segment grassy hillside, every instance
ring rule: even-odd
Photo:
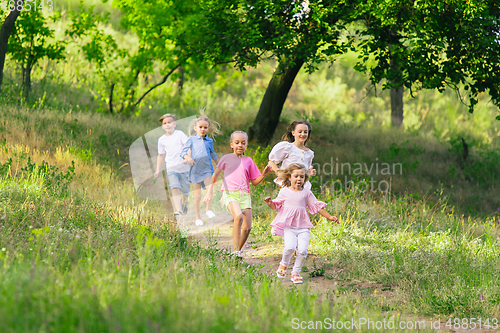
[[[229,258],[227,251],[215,248],[216,238],[212,238],[211,245],[204,249],[196,240],[182,238],[169,221],[133,196],[130,179],[118,173],[119,155],[108,154],[104,164],[97,163],[98,155],[90,157],[73,153],[83,140],[66,132],[65,125],[74,123],[75,117],[84,129],[97,131],[96,135],[118,131],[124,136],[132,135],[142,124],[125,125],[108,116],[67,114],[52,110],[32,110],[14,107],[4,107],[5,119],[2,130],[2,148],[0,152],[0,187],[1,199],[0,268],[2,301],[0,326],[4,332],[59,331],[163,331],[174,332],[197,331],[201,332],[238,330],[246,332],[290,330],[293,318],[315,319],[334,318],[341,311],[345,318],[367,317],[372,320],[399,319],[391,314],[380,313],[376,298],[343,297],[339,291],[322,294],[309,294],[305,288],[290,290],[283,288],[277,280],[260,273],[260,266],[246,266]],[[40,125],[32,128],[30,124],[41,124],[44,119],[51,119],[51,126],[46,128]],[[125,150],[126,145],[124,140],[111,147]],[[106,126],[90,126],[97,120]],[[29,110],[29,123],[23,117]],[[53,138],[64,139],[64,145]],[[35,130],[22,130],[26,126]],[[105,146],[95,146],[98,151]]]
[[[170,256],[168,246],[184,241],[185,251],[199,251],[188,256],[197,263],[206,251],[215,251],[217,258],[225,255],[215,249],[203,250],[199,245],[186,243],[163,219],[165,208],[161,202],[144,202],[137,198],[125,167],[127,145],[148,126],[140,122],[119,121],[110,116],[86,113],[68,113],[47,109],[32,110],[11,106],[4,108],[5,119],[3,132],[4,146],[2,153],[4,201],[3,211],[5,232],[1,241],[13,264],[28,268],[43,262],[41,270],[61,271],[69,279],[64,283],[71,285],[76,277],[69,273],[89,265],[86,258],[92,258],[92,270],[104,275],[112,273],[104,269],[116,261],[139,281],[142,271],[139,247],[150,246],[151,275],[157,277],[156,272],[177,263],[162,259]],[[427,315],[480,316],[498,315],[498,261],[499,213],[493,213],[486,217],[463,218],[446,202],[450,199],[442,192],[425,195],[409,192],[399,195],[346,190],[334,192],[327,186],[315,186],[317,197],[329,203],[330,211],[341,217],[340,226],[315,217],[310,251],[330,260],[324,268],[335,267],[333,278],[339,281],[373,281],[402,291],[401,298],[380,302],[372,292],[356,301],[380,309]],[[266,184],[253,190],[255,224],[252,233],[260,241],[277,241],[269,235],[269,225],[273,214],[263,202],[264,196],[277,194],[269,179]],[[392,130],[363,130],[366,139],[359,144],[368,148],[376,136],[383,142],[390,142]],[[26,168],[31,163],[41,164],[43,160],[62,171],[59,182],[48,172],[36,167]],[[352,146],[352,139],[362,137],[361,130],[351,129],[343,144]],[[403,138],[429,146],[428,141],[412,134],[399,133]],[[319,133],[311,145],[320,160],[327,157],[317,147]],[[253,157],[261,166],[266,160],[266,154],[258,154]],[[104,135],[115,138],[106,145],[97,139]],[[82,152],[87,143],[92,141],[91,155]],[[218,137],[217,144],[224,148],[228,137]],[[110,297],[107,283],[99,297]],[[354,291],[339,289],[337,293],[355,296]],[[220,272],[232,270],[233,262],[229,261]],[[56,251],[70,253],[56,258],[52,257]],[[74,175],[66,170],[76,161]],[[117,298],[129,300],[132,294],[125,293]],[[217,302],[219,291],[207,297]],[[357,311],[367,311],[363,304]],[[255,272],[257,281],[263,278]],[[121,239],[128,234],[130,241]],[[445,150],[436,142],[437,149]],[[74,320],[64,325],[74,325]]]
[[[315,216],[309,251],[324,260],[308,260],[304,272],[313,276],[324,275],[333,282],[326,292],[309,291],[306,286],[286,290],[275,278],[261,273],[261,267],[247,265],[230,259],[227,251],[218,248],[215,234],[206,248],[193,238],[185,239],[178,231],[164,202],[138,199],[131,178],[128,149],[134,140],[158,126],[157,118],[168,111],[182,117],[195,115],[200,106],[207,106],[207,114],[222,125],[222,134],[216,137],[216,151],[229,153],[229,134],[236,129],[246,130],[252,123],[274,67],[270,61],[242,73],[228,67],[216,72],[195,69],[187,76],[181,93],[173,80],[153,91],[134,116],[109,115],[101,98],[103,83],[79,52],[78,44],[69,43],[67,60],[59,63],[45,62],[36,67],[31,100],[19,99],[19,70],[8,58],[0,104],[2,115],[0,123],[0,292],[4,295],[0,312],[1,331],[166,331],[171,332],[292,331],[292,318],[321,321],[325,318],[360,318],[400,320],[407,315],[448,318],[498,318],[500,314],[499,252],[500,230],[500,125],[494,118],[498,111],[482,95],[475,114],[469,114],[454,92],[419,91],[414,99],[406,91],[404,129],[391,129],[388,92],[367,84],[367,77],[352,70],[355,54],[349,54],[311,74],[298,73],[270,147],[251,145],[248,152],[261,168],[267,163],[268,150],[279,140],[291,120],[308,119],[314,128],[309,146],[314,152],[318,175],[312,179],[315,196],[329,204],[328,210],[341,218],[339,226]],[[281,243],[270,235],[269,225],[274,215],[262,198],[278,194],[270,176],[261,186],[251,189],[255,223],[251,233],[257,243]],[[114,12],[108,29],[121,43],[133,45],[134,35],[119,28],[119,13]],[[159,72],[139,80],[142,90],[160,78]],[[371,287],[356,291],[354,282],[382,285],[382,290]],[[60,39],[67,23],[64,19],[53,25]],[[76,3],[67,0],[60,9],[77,8]],[[464,161],[462,137],[470,149]],[[109,9],[109,3],[98,8],[101,12]],[[394,292],[388,297],[383,290]]]

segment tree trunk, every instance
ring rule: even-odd
[[[26,65],[24,81],[24,93],[26,101],[28,100],[31,86],[31,77],[32,65],[31,61],[28,61]]]
[[[111,115],[112,114],[114,113],[113,104],[113,95],[114,91],[115,83],[112,83],[110,89],[109,100],[108,107],[109,105],[108,109]]]
[[[400,86],[391,87],[390,91],[391,107],[391,119],[393,127],[400,127],[403,123],[403,98],[404,86],[401,84],[402,80],[402,74],[400,70],[396,59],[391,56],[390,59],[390,64],[393,71],[398,74],[396,79],[391,82]],[[392,47],[400,47],[396,46],[392,45]]]
[[[21,12],[16,10],[11,11],[5,20],[0,30],[0,89],[2,84],[3,76],[3,72],[6,54],[7,52],[8,40],[17,19]]]
[[[304,62],[302,59],[295,59],[293,62],[287,61],[280,63],[274,73],[272,78],[269,83],[260,106],[259,111],[252,126],[249,130],[249,141],[255,140],[263,146],[267,146],[273,136],[279,121],[280,115],[289,92],[293,84],[295,78]]]
[[[391,115],[392,125],[395,127],[400,127],[403,123],[403,97],[404,87],[400,86],[399,88],[391,87],[390,93],[391,105]]]

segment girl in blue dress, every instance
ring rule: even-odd
[[[201,114],[194,122],[191,135],[186,142],[180,156],[185,160],[187,164],[191,166],[189,174],[189,181],[193,184],[194,200],[196,216],[195,224],[198,226],[204,225],[200,212],[201,194],[201,188],[211,184],[212,176],[214,172],[212,161],[217,164],[218,155],[215,152],[212,139],[207,136],[208,132],[211,130],[219,135],[218,124],[210,120],[201,109]],[[215,217],[214,213],[210,208],[211,200],[206,203],[206,215],[209,219]],[[187,154],[190,149],[191,155]]]

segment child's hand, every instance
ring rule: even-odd
[[[266,166],[263,171],[263,174],[267,176],[269,174],[272,172],[272,167],[270,165],[266,165]]]
[[[209,191],[207,191],[207,192],[203,199],[203,203],[207,205],[212,200],[213,196],[211,192]]]
[[[272,197],[267,196],[269,197],[264,198],[264,200],[268,206],[272,209],[277,209],[271,198]]]
[[[327,219],[331,221],[333,221],[339,223],[338,220],[339,219],[335,216],[330,215]]]
[[[316,176],[316,169],[312,168],[308,170],[310,171],[309,172],[311,177]]]
[[[159,175],[159,171],[156,171],[154,174],[154,178],[156,179]]]
[[[195,162],[190,156],[186,155],[184,159],[186,164],[190,165],[191,166],[195,164]]]

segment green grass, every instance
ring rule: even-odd
[[[390,318],[377,310],[377,300],[373,298],[356,298],[346,299],[334,292],[309,294],[305,288],[285,289],[276,279],[262,274],[259,266],[247,266],[230,258],[227,250],[218,249],[213,235],[207,248],[201,247],[198,242],[181,237],[169,221],[159,219],[144,210],[122,209],[97,202],[80,190],[67,190],[71,176],[60,182],[49,181],[59,174],[67,175],[54,167],[29,167],[13,172],[11,163],[3,163],[0,179],[0,249],[0,288],[2,295],[0,311],[0,327],[3,332],[37,332],[116,331],[221,332],[232,331],[255,332],[290,331],[293,318],[322,321],[326,318],[339,319],[338,312],[344,319],[366,317],[374,321]]]
[[[331,266],[335,267],[334,279],[341,281],[358,280],[399,287],[405,297],[404,303],[397,299],[390,300],[385,306],[390,309],[430,316],[436,315],[461,317],[498,317],[500,310],[499,300],[500,282],[498,278],[500,272],[499,257],[500,213],[495,214],[487,218],[467,218],[451,213],[444,199],[430,207],[427,197],[416,199],[412,196],[397,196],[389,195],[377,198],[349,193],[333,195],[326,190],[316,196],[329,203],[328,211],[340,217],[340,224],[336,224],[323,218],[313,217],[315,227],[312,231],[309,249],[315,254],[327,258]],[[253,227],[254,236],[261,241],[267,242],[274,241],[269,232],[269,224],[274,214],[260,215]],[[256,212],[265,195],[269,195],[268,189],[255,190],[252,197]],[[325,268],[309,262],[313,276]]]

